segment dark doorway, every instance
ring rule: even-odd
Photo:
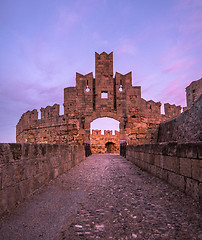
[[[114,153],[115,151],[115,143],[111,142],[107,142],[105,145],[105,149],[106,153]]]

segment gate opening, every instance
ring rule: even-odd
[[[115,143],[111,142],[107,142],[105,145],[105,152],[108,153],[115,153],[116,149],[115,148]]]
[[[102,117],[104,118],[98,118],[91,122],[90,127],[91,132],[90,133],[90,137],[91,149],[92,153],[97,154],[103,154],[107,153],[107,154],[111,153],[116,154],[120,154],[120,138],[119,125],[119,121],[116,120],[112,118],[106,117]]]

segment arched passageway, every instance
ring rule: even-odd
[[[90,139],[91,149],[92,153],[104,154],[105,153],[115,153],[119,154],[120,152],[120,135],[119,128],[120,122],[112,118],[106,117],[102,117],[104,118],[98,118],[91,122],[90,127],[91,127],[90,132],[91,130]]]
[[[115,147],[115,143],[111,142],[107,142],[105,145],[105,152],[108,153],[115,153],[115,149],[116,151]]]

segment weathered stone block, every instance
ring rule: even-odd
[[[46,150],[47,145],[45,144],[40,144],[39,147],[39,153],[41,157],[44,157],[46,155],[47,149]]]
[[[38,144],[34,143],[32,145],[31,143],[29,154],[29,158],[37,158],[39,154]]]
[[[202,159],[202,142],[198,142],[197,145],[198,158],[201,159]]]
[[[16,186],[11,186],[7,188],[7,199],[8,209],[12,209],[17,206],[20,202],[22,202],[23,199],[21,193],[19,184],[14,185]]]
[[[176,152],[178,157],[187,158],[197,158],[197,154],[198,150],[197,148],[197,144],[193,143],[184,143],[182,144],[178,144],[177,146],[177,150]]]
[[[154,155],[154,165],[160,167],[160,155]]]
[[[179,171],[180,169],[179,158],[176,157],[166,156],[162,159],[164,159],[163,166],[163,168],[173,172],[177,173],[181,172]]]
[[[14,169],[12,164],[10,164],[8,165],[3,167],[2,170],[2,188],[4,189],[8,187],[13,185],[15,182],[14,173]]]
[[[169,183],[174,186],[180,189],[181,191],[185,191],[185,180],[184,176],[182,176],[178,174],[168,171],[168,183]]]
[[[160,155],[159,160],[160,164],[159,162],[161,168],[163,169],[164,168],[164,164],[166,156],[162,155]]]
[[[199,201],[199,185],[198,181],[188,178],[186,180],[186,188],[185,190],[186,194],[190,196],[196,200]]]
[[[30,183],[31,185],[30,180],[24,180],[20,182],[19,187],[20,185],[20,190],[22,198],[22,199],[26,199],[28,195],[29,196],[31,192],[31,190]]]
[[[20,144],[10,143],[9,145],[12,156],[12,159],[15,161],[20,160],[22,155],[22,145]]]
[[[32,192],[38,189],[42,186],[41,181],[41,174],[39,174],[35,176],[31,179],[31,190]]]
[[[30,143],[25,143],[23,144],[22,145],[22,154],[24,159],[28,159],[30,156],[29,157],[30,153],[30,149],[31,145]]]
[[[10,155],[9,146],[8,144],[0,144],[0,164],[6,164],[8,163],[10,159]]]
[[[180,158],[180,174],[187,177],[191,177],[191,168],[192,170],[191,165],[191,159],[187,158]]]
[[[140,160],[141,159],[140,156],[140,152],[138,151],[136,152],[137,158],[138,159]]]
[[[164,144],[149,144],[151,145],[150,149],[150,153],[155,154],[162,154],[162,151]]]
[[[149,163],[153,165],[155,160],[155,155],[153,154],[149,154]]]
[[[8,159],[4,159],[0,164],[0,208],[0,215],[4,213],[11,210],[20,202],[21,202],[34,192],[52,179],[62,174],[64,171],[69,169],[76,164],[85,159],[85,154],[83,146],[75,147],[65,146],[60,148],[60,146],[52,147],[52,145],[49,145],[49,152],[42,149],[46,149],[46,144],[22,144],[22,147],[19,147],[19,144],[12,144],[12,152],[10,151],[9,144],[5,145],[0,144],[0,148],[1,152],[5,151],[5,155],[6,155]],[[59,166],[55,170],[51,163],[51,162]],[[66,161],[68,158],[68,162]]]
[[[60,165],[59,160],[60,159],[56,156],[54,156],[50,158],[50,163],[52,168],[55,168],[59,166]]]
[[[164,143],[166,144],[162,145],[162,154],[165,155],[172,156],[176,156],[177,146],[177,142],[171,142],[167,143]]]
[[[0,190],[0,216],[2,216],[6,211],[8,207],[7,204],[8,206],[7,195],[7,191],[3,190]]]
[[[45,171],[47,172],[43,172],[41,175],[41,183],[47,185],[50,180],[51,180],[50,175],[50,171]]]
[[[155,176],[157,176],[157,170],[158,170],[156,166],[154,165],[150,165],[150,173],[154,175]]]
[[[192,167],[191,170],[191,174],[192,178],[197,180],[201,182],[202,182],[202,160],[192,159],[191,158],[191,163]]]
[[[143,159],[139,159],[142,161],[144,161],[148,163],[150,162],[150,154],[148,153],[143,153]]]
[[[161,179],[162,179],[167,182],[168,178],[168,171],[159,167],[156,167],[156,176],[160,178]]]
[[[13,171],[14,175],[15,183],[18,182],[19,182],[25,179],[26,177],[26,173],[24,164],[20,163],[16,164],[18,165],[13,166],[14,168],[14,173]]]
[[[201,205],[202,203],[202,183],[199,183],[199,201]]]

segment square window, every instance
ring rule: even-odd
[[[102,91],[101,94],[101,98],[103,99],[107,99],[108,97],[108,92],[106,91]]]

